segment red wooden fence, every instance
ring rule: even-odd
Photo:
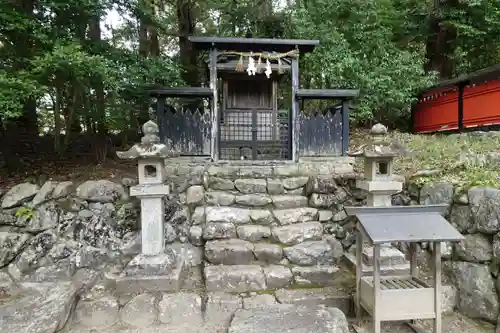
[[[419,133],[432,132],[454,130],[458,129],[459,110],[458,101],[458,88],[452,89],[448,88],[432,90],[423,94],[414,108],[413,113],[413,120],[414,132]],[[463,93],[463,128],[482,126],[500,125],[500,80],[495,80],[484,83],[465,86]]]

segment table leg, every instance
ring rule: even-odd
[[[434,322],[434,333],[442,333],[442,322],[441,299],[442,295],[441,286],[441,242],[434,242],[433,260],[434,276],[434,290],[435,314],[436,316]]]
[[[374,333],[381,333],[381,324],[380,317],[378,313],[379,302],[380,298],[380,246],[381,245],[377,244],[373,246],[373,278],[374,294],[373,317]]]
[[[361,232],[358,228],[356,239],[356,287],[355,304],[356,318],[358,325],[361,323],[362,316],[361,299],[361,293],[360,295],[361,290],[362,266],[363,237]]]
[[[409,247],[410,271],[411,277],[417,277],[418,273],[417,260],[417,244],[415,243],[410,243]]]
[[[410,269],[410,274],[412,278],[417,277],[418,273],[417,260],[417,244],[415,243],[410,243],[409,245],[409,249]],[[412,324],[416,324],[416,320],[410,320],[411,325]]]

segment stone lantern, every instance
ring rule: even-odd
[[[357,152],[350,155],[364,158],[364,179],[357,181],[356,186],[361,189],[365,190],[368,194],[367,201],[367,206],[372,207],[392,207],[392,195],[401,192],[403,187],[403,183],[399,181],[395,180],[393,170],[394,162],[394,158],[407,155],[407,151],[400,144],[387,141],[387,127],[381,124],[375,124],[370,131],[371,138],[369,142],[365,145],[363,150]],[[381,246],[381,271],[383,275],[403,275],[409,272],[410,266],[403,253],[389,244],[385,244]],[[363,250],[363,269],[364,274],[371,273],[373,270],[372,248],[365,246]],[[349,253],[345,256],[354,267],[356,264],[355,258],[352,253]]]
[[[368,192],[368,196],[367,205],[376,207],[381,206],[391,206],[392,196],[393,195],[402,191],[402,183],[393,179],[393,162],[394,158],[406,154],[396,143],[391,143],[385,140],[387,133],[387,128],[381,124],[375,124],[372,128],[370,133],[372,137],[371,141],[367,144],[364,151],[360,156],[364,156],[364,173],[365,179],[357,182],[357,187]]]
[[[138,172],[139,184],[130,188],[130,195],[138,197],[141,202],[141,234],[142,240],[141,255],[135,259],[138,261],[145,260],[145,257],[161,256],[165,254],[164,223],[164,203],[163,198],[169,194],[169,186],[163,183],[165,176],[165,159],[178,155],[161,142],[158,135],[159,131],[157,124],[152,121],[148,121],[143,126],[144,137],[141,139],[141,143],[135,145],[125,152],[117,152],[118,158],[126,160],[138,160]]]

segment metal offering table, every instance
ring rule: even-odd
[[[431,206],[355,207],[346,207],[347,214],[356,216],[358,220],[357,227],[356,254],[356,295],[355,302],[357,318],[361,319],[362,307],[373,317],[373,333],[381,333],[381,321],[407,321],[419,319],[434,319],[434,333],[442,333],[441,314],[441,241],[456,242],[465,238],[441,215],[446,209],[447,205],[433,205]],[[401,242],[410,243],[410,276],[381,277],[380,270],[380,252],[381,244]],[[433,246],[432,256],[433,268],[433,286],[418,278],[416,258],[416,245],[421,242],[430,242]],[[365,238],[373,248],[373,276],[364,276],[361,268],[363,244]]]

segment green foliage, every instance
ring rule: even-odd
[[[81,45],[75,42],[71,43],[60,42],[56,41],[56,43],[51,51],[35,58],[32,63],[34,67],[32,73],[40,75],[40,81],[50,84],[57,84],[58,82],[75,81],[83,81],[96,74],[104,77],[106,73],[106,64],[107,60],[103,57],[98,55],[92,55],[82,50]]]
[[[460,1],[457,7],[446,7],[442,9],[442,13],[445,23],[456,29],[458,37],[455,42],[455,51],[453,56],[456,67],[455,74],[461,74],[497,64],[500,62],[500,50],[498,41],[498,37],[500,33],[500,2],[489,0],[470,0],[468,1]]]
[[[15,215],[17,218],[21,218],[25,220],[31,220],[35,215],[35,211],[33,208],[29,207],[23,207],[25,206],[21,207],[20,207],[16,210]]]
[[[281,8],[272,0],[215,0],[163,2],[151,1],[86,0],[82,1],[45,0],[30,8],[28,0],[20,0],[15,2],[4,1],[0,5],[0,120],[16,118],[26,112],[25,103],[28,98],[36,98],[39,124],[42,130],[84,130],[94,132],[103,127],[111,131],[136,130],[151,101],[144,88],[149,85],[183,86],[182,78],[186,78],[186,58],[202,84],[207,85],[203,54],[191,53],[189,44],[181,44],[187,34],[201,34],[242,37],[250,33],[254,37],[320,39],[321,45],[301,61],[301,82],[303,86],[321,88],[360,88],[361,94],[350,114],[354,121],[374,119],[395,123],[406,119],[417,92],[435,82],[438,74],[424,69],[429,55],[429,38],[440,33],[431,23],[431,13],[435,13],[441,26],[454,33],[448,42],[453,52],[443,55],[441,62],[450,61],[456,75],[500,63],[498,37],[500,33],[500,2],[491,0],[439,1],[439,8],[433,8],[435,2],[412,0],[303,0],[280,2]],[[123,20],[110,26],[103,24],[105,16],[112,10]]]
[[[40,90],[36,81],[32,79],[27,71],[18,71],[15,76],[4,70],[0,69],[0,119],[7,119],[16,118],[22,115],[22,109],[24,100],[30,96],[39,96]]]
[[[322,41],[321,46],[313,53],[306,58],[305,71],[309,73],[317,73],[322,76],[312,78],[326,88],[335,87],[358,87],[362,92],[355,112],[351,115],[357,120],[365,120],[375,117],[381,120],[388,117],[392,120],[407,114],[409,105],[414,101],[416,92],[432,83],[435,76],[424,72],[425,52],[423,46],[402,48],[398,45],[393,31],[399,29],[398,25],[403,19],[402,14],[397,11],[391,1],[316,0],[315,5],[301,8],[292,13],[297,38],[316,38]]]
[[[500,170],[497,163],[489,161],[488,154],[495,154],[500,144],[500,135],[494,134],[482,136],[466,135],[414,135],[392,131],[388,133],[390,141],[401,143],[411,151],[410,156],[398,158],[395,163],[395,170],[397,174],[409,177],[420,171],[425,170],[431,171],[428,176],[412,178],[412,183],[421,187],[424,183],[441,181],[454,184],[465,190],[471,187],[476,186],[500,188]]]

